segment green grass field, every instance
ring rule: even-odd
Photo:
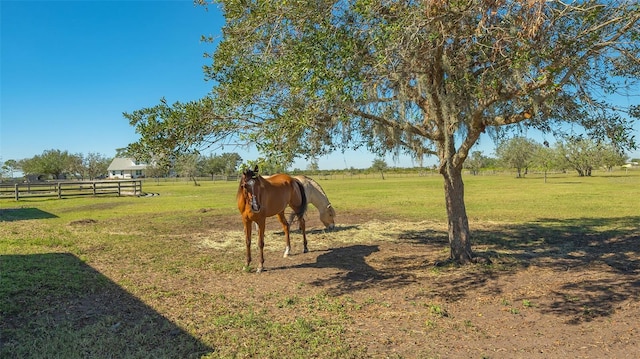
[[[371,303],[307,290],[304,284],[296,284],[300,293],[295,295],[279,291],[269,292],[270,306],[258,307],[259,298],[229,296],[230,288],[219,292],[203,289],[224,285],[225,279],[240,276],[253,284],[256,274],[240,272],[243,255],[241,243],[203,250],[201,243],[210,237],[225,237],[233,229],[231,240],[239,239],[242,228],[235,201],[236,182],[204,182],[198,188],[190,182],[145,182],[142,190],[161,194],[150,198],[116,197],[49,199],[0,200],[0,358],[79,358],[290,357],[366,357],[366,350],[343,339],[346,328],[352,325],[357,312]],[[570,174],[550,176],[546,184],[540,175],[519,179],[508,176],[465,176],[465,199],[472,232],[481,232],[478,244],[502,246],[504,253],[509,253],[508,233],[490,233],[493,225],[530,227],[545,233],[555,226],[582,231],[580,223],[604,234],[636,228],[640,220],[640,171],[630,172],[598,173],[587,179]],[[364,221],[398,221],[431,223],[440,231],[446,220],[441,176],[422,177],[397,177],[358,179],[346,178],[319,180],[337,212],[337,226],[342,218],[360,218]],[[300,315],[287,321],[273,319],[293,309]],[[317,234],[318,239],[331,240],[331,234]],[[211,283],[211,275],[222,282]],[[222,244],[227,238],[213,238]]]

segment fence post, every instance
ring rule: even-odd
[[[19,199],[19,185],[17,182],[15,185],[15,200],[18,201]]]
[[[121,183],[120,181],[116,182],[118,183],[118,187],[117,185],[118,190],[117,193],[118,193],[118,197],[122,196],[121,195]]]
[[[62,189],[61,182],[58,182],[57,185],[58,199],[61,199],[62,197]]]
[[[90,184],[92,184],[93,195],[95,198],[96,194],[96,182],[94,181]]]

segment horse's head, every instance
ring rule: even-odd
[[[327,229],[333,229],[335,226],[335,220],[334,222],[335,215],[335,211],[331,204],[330,204],[322,211],[320,211],[320,218],[323,223]]]
[[[260,181],[260,176],[258,173],[258,168],[259,167],[255,166],[254,171],[248,168],[244,170],[242,175],[240,184],[246,194],[247,198],[250,202],[252,212],[256,213],[260,212],[261,208],[260,199],[260,192],[261,188]]]

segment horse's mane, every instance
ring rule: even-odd
[[[323,195],[323,196],[328,198],[322,187],[320,186],[321,185],[311,178],[307,176],[304,176],[307,181],[317,190]]]

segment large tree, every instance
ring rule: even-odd
[[[66,151],[57,150],[51,149],[53,150],[45,150],[41,155],[37,155],[29,159],[21,160],[20,166],[25,174],[37,175],[44,174],[49,175],[54,179],[62,179],[64,174],[68,174],[73,173],[74,163],[77,159],[77,155],[70,154]]]
[[[222,37],[204,74],[214,82],[211,105],[216,116],[208,116],[199,126],[212,126],[226,130],[233,127],[235,136],[254,144],[266,154],[277,154],[283,162],[300,155],[314,158],[342,148],[365,147],[376,153],[409,153],[419,159],[426,155],[437,155],[444,182],[451,260],[461,263],[472,262],[471,236],[464,200],[463,163],[483,132],[498,134],[513,126],[529,126],[544,131],[561,130],[563,122],[584,128],[588,135],[599,138],[609,137],[623,146],[634,146],[627,109],[616,108],[607,102],[607,95],[637,86],[640,75],[640,7],[636,1],[497,1],[483,0],[383,1],[357,0],[351,1],[229,0],[218,2],[227,20]]]

